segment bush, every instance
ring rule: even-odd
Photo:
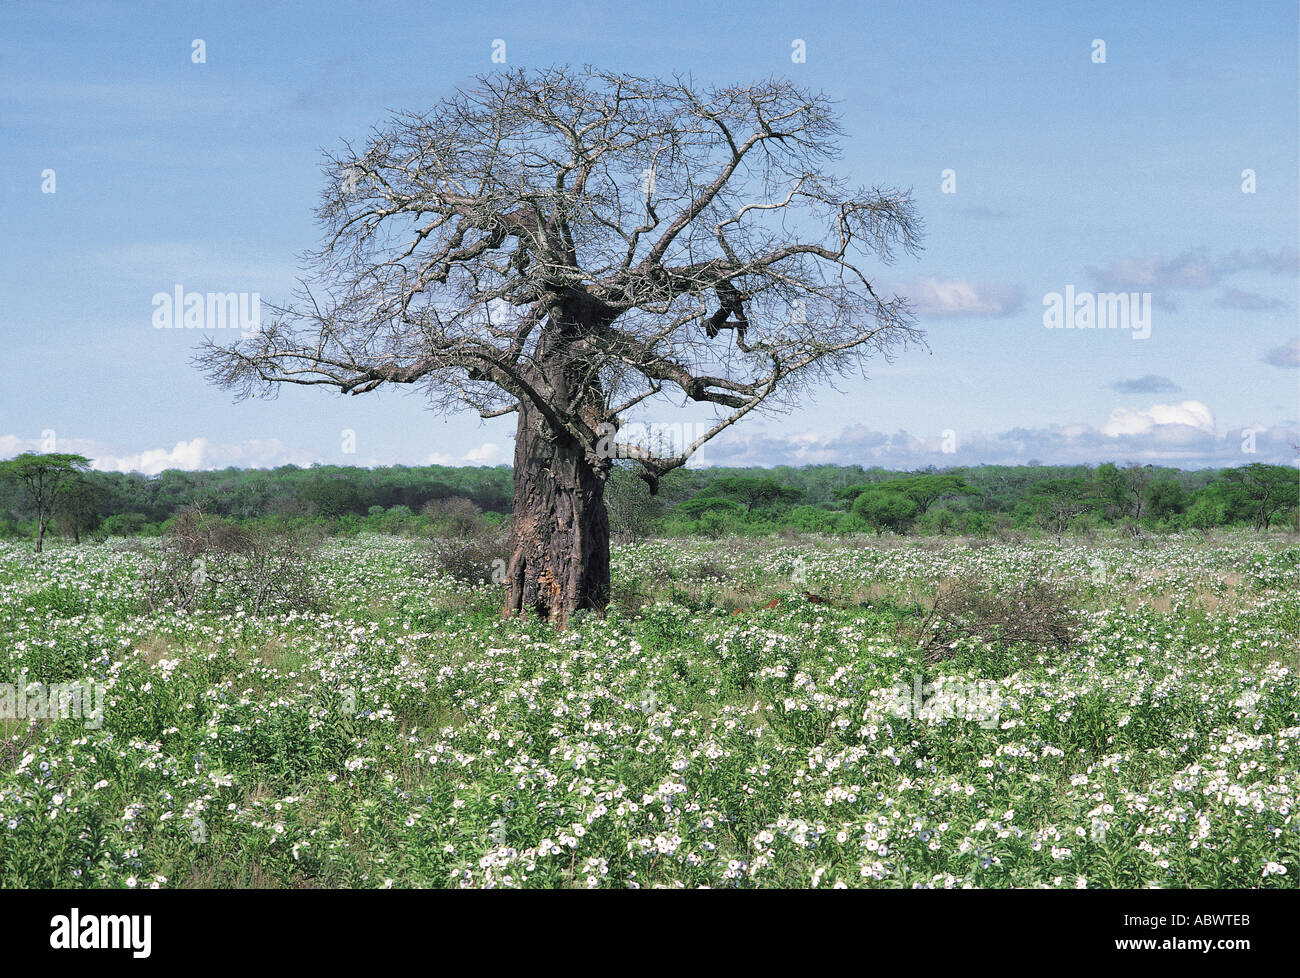
[[[845,534],[861,528],[853,514],[848,512],[807,505],[792,508],[787,520],[789,526],[804,532],[831,534]]]
[[[874,487],[865,491],[856,498],[853,505],[853,513],[880,535],[887,529],[902,534],[918,514],[918,505],[902,493]]]
[[[491,539],[502,537],[509,519],[502,513],[481,511],[471,500],[463,497],[450,497],[428,503],[423,509],[421,515],[430,528],[434,539],[454,540]]]
[[[144,574],[143,599],[151,611],[168,605],[187,610],[206,604],[224,605],[243,604],[254,616],[275,602],[304,612],[321,606],[321,596],[310,569],[319,541],[319,535],[257,526],[241,526],[193,509],[170,521],[154,564]]]
[[[723,513],[715,510],[711,510],[702,514],[695,523],[695,529],[697,533],[709,539],[718,539],[727,533],[731,529],[732,524]]]
[[[1072,642],[1079,626],[1077,617],[1067,603],[1066,597],[1049,579],[1031,578],[1000,589],[974,578],[952,578],[941,584],[919,632],[918,643],[931,661],[947,657],[960,639],[973,637],[985,642],[1024,643],[1065,647]]]
[[[470,500],[463,497],[456,496],[432,501],[426,504],[421,513],[433,525],[435,536],[447,538],[473,536],[479,527],[478,508]]]
[[[960,533],[975,537],[987,537],[993,533],[995,520],[993,514],[987,512],[971,510],[961,511],[958,517],[958,528]]]
[[[105,536],[130,536],[140,533],[148,520],[144,514],[136,513],[122,513],[110,516],[103,520],[99,529]]]
[[[958,519],[956,514],[951,510],[944,508],[930,509],[918,519],[915,526],[918,532],[928,534],[947,535],[955,532],[958,526]]]
[[[474,585],[503,582],[508,553],[508,523],[503,522],[496,524],[474,517],[473,522],[463,522],[464,532],[459,536],[442,535],[443,530],[436,531],[427,551],[427,563],[431,572],[451,577],[460,582]]]
[[[605,487],[604,499],[607,509],[611,540],[617,543],[635,544],[653,533],[655,520],[663,511],[663,505],[657,496],[651,495],[647,483],[630,472],[616,467],[610,474]]]
[[[998,541],[1005,544],[1019,545],[1024,542],[1025,535],[1015,524],[1012,518],[1008,514],[998,513],[992,522],[992,532]]]
[[[452,577],[459,582],[475,585],[503,581],[507,555],[503,541],[497,541],[481,538],[456,539],[440,540],[430,553],[430,565],[433,572]]]

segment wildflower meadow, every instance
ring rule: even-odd
[[[881,538],[654,541],[614,548],[612,605],[604,616],[578,612],[566,629],[500,616],[501,585],[443,576],[414,540],[372,535],[330,540],[313,556],[311,609],[270,598],[256,611],[214,586],[189,607],[146,608],[142,594],[152,556],[149,541],[0,548],[0,887],[604,887],[1043,887],[1295,887],[1300,876],[1299,547],[1283,536],[1226,533],[1070,544]],[[1074,626],[1067,641],[1035,642],[995,627],[933,634],[936,595],[951,580],[978,580],[996,598],[1029,581],[1049,582]]]

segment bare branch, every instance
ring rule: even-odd
[[[427,111],[402,113],[326,161],[327,184],[317,211],[324,232],[320,248],[307,256],[313,275],[256,333],[230,346],[206,345],[197,359],[213,380],[245,397],[287,384],[331,387],[354,396],[388,385],[419,385],[439,409],[470,406],[484,419],[519,412],[521,427],[537,417],[552,434],[594,452],[602,425],[618,425],[624,414],[676,397],[721,411],[705,441],[755,409],[779,409],[797,395],[919,338],[905,298],[880,294],[868,277],[869,265],[919,250],[921,227],[907,191],[850,188],[826,169],[837,154],[838,123],[826,97],[773,78],[753,85],[703,89],[680,77],[667,80],[558,68],[488,75]],[[636,458],[654,478],[691,457],[695,445],[678,456]]]

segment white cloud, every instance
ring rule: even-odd
[[[1213,434],[1215,430],[1213,415],[1209,408],[1201,402],[1189,400],[1176,405],[1155,404],[1144,410],[1117,408],[1112,411],[1109,420],[1098,429],[1107,436],[1114,437],[1147,433],[1159,425],[1186,425]]]
[[[903,294],[910,296],[918,313],[936,316],[980,316],[995,317],[1008,315],[1016,310],[1022,302],[1021,291],[1009,283],[944,280],[932,276],[921,278],[902,288]]]
[[[93,458],[92,467],[100,471],[140,472],[147,475],[154,475],[168,469],[195,470],[202,467],[209,442],[204,438],[195,438],[188,442],[179,442],[171,449],[154,449],[123,456],[101,455]]]
[[[489,442],[472,449],[463,456],[454,456],[442,453],[431,453],[426,460],[426,464],[448,466],[495,466],[508,461],[507,452],[503,447],[495,443]]]
[[[26,440],[14,435],[2,435],[0,439],[0,459],[7,459],[29,451],[39,451],[36,440]]]
[[[1077,422],[991,433],[961,429],[916,433],[901,430],[888,434],[857,423],[832,435],[809,429],[788,434],[764,431],[761,427],[731,430],[703,446],[692,461],[693,466],[747,466],[847,464],[903,469],[991,464],[1022,465],[1033,459],[1046,464],[1095,464],[1101,462],[1148,462],[1186,468],[1231,466],[1256,461],[1278,464],[1296,464],[1291,445],[1300,439],[1300,430],[1292,420],[1269,426],[1255,422],[1218,428],[1208,405],[1192,400],[1174,404],[1154,404],[1143,410],[1116,408],[1101,425]],[[92,459],[94,469],[153,474],[169,469],[272,468],[288,464],[304,466],[328,460],[289,447],[277,439],[215,444],[200,436],[171,446],[118,455],[87,439],[59,438],[53,447],[38,438],[26,439],[10,434],[0,436],[0,459],[26,451],[78,453]],[[431,453],[420,464],[452,466],[494,466],[511,462],[511,445],[486,442],[460,455]],[[409,462],[400,457],[360,459],[353,455],[345,463],[369,467]],[[1254,455],[1242,454],[1245,431],[1255,431]]]
[[[153,449],[123,456],[101,455],[92,456],[94,468],[105,471],[137,472],[153,475],[168,469],[192,470],[234,467],[243,468],[273,468],[285,465],[307,466],[322,459],[305,452],[291,449],[278,439],[261,440],[254,439],[236,443],[212,443],[206,438],[198,437],[186,442],[179,442],[171,449]]]
[[[701,450],[709,465],[752,466],[832,464],[907,469],[988,464],[1022,465],[1034,459],[1044,464],[1084,464],[1142,462],[1188,468],[1233,466],[1255,461],[1277,464],[1296,464],[1292,445],[1300,435],[1294,422],[1227,426],[1220,434],[1210,407],[1198,401],[1185,401],[1179,404],[1156,404],[1144,410],[1115,409],[1102,425],[1078,422],[1035,428],[1016,428],[997,433],[956,429],[948,440],[939,432],[885,434],[859,424],[844,428],[837,436],[806,432],[790,435],[770,434],[760,429],[728,432]],[[1243,454],[1243,433],[1248,429],[1255,431],[1254,455]]]
[[[0,439],[0,458],[7,458],[25,452],[63,452],[83,455],[91,459],[93,469],[101,471],[138,472],[153,476],[169,468],[188,471],[231,467],[250,468],[272,468],[288,464],[306,466],[322,459],[301,451],[291,449],[278,439],[254,439],[236,443],[211,443],[205,436],[177,442],[171,449],[159,448],[118,455],[89,439],[59,438],[51,445],[41,439],[24,439],[14,435],[2,435]]]

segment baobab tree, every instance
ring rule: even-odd
[[[244,396],[290,384],[327,386],[357,396],[387,385],[415,385],[442,412],[472,407],[483,419],[517,413],[514,504],[506,574],[506,614],[531,614],[563,624],[573,609],[604,607],[609,591],[609,529],[602,491],[614,459],[628,459],[652,490],[702,445],[755,409],[786,409],[810,391],[919,336],[906,299],[874,289],[864,265],[918,250],[921,227],[908,191],[852,187],[825,169],[838,155],[839,122],[828,99],[781,80],[705,89],[682,77],[666,80],[562,68],[488,75],[424,112],[398,114],[357,146],[326,156],[327,185],[318,208],[324,243],[306,259],[311,273],[286,305],[272,305],[259,330],[226,348],[210,342],[198,358],[211,380]],[[670,449],[618,439],[623,421],[657,406],[661,412],[693,406],[711,419]]]

